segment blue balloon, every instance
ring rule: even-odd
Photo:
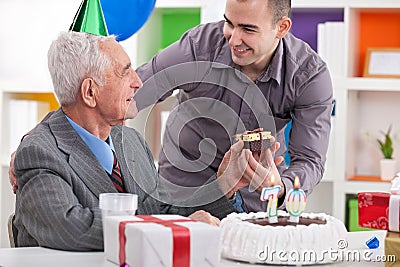
[[[117,41],[122,41],[128,38],[139,30],[144,24],[147,20],[151,14],[154,8],[156,0],[101,0],[101,3],[103,11],[109,34],[113,34],[117,36]]]

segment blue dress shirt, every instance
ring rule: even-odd
[[[245,212],[244,209],[242,205],[243,205],[243,199],[240,193],[240,191],[237,191],[235,196],[236,197],[231,200],[230,201],[230,202],[235,208],[239,213],[244,212]]]
[[[106,172],[110,174],[112,173],[114,158],[112,151],[115,151],[112,141],[111,136],[108,137],[106,141],[104,141],[98,138],[76,123],[66,115],[65,115],[71,125],[82,139],[92,152]]]

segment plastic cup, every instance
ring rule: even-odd
[[[99,207],[102,212],[102,217],[103,223],[106,216],[118,216],[135,215],[137,208],[138,197],[136,194],[124,193],[101,193],[99,200]]]

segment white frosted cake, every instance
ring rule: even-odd
[[[253,263],[276,264],[280,265],[317,264],[333,262],[332,261],[337,260],[328,253],[340,250],[340,240],[345,240],[347,231],[343,223],[339,220],[333,217],[323,213],[304,213],[300,216],[298,224],[288,222],[289,214],[283,211],[278,211],[278,223],[270,225],[265,212],[251,213],[233,213],[229,215],[221,221],[221,231],[222,257],[230,259]]]

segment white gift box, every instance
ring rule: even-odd
[[[188,267],[219,266],[220,258],[220,228],[196,221],[193,221],[188,218],[178,215],[150,215],[145,216],[112,216],[106,217],[103,228],[104,234],[104,246],[106,258],[111,261],[119,265],[125,263],[131,266],[150,267],[158,266],[167,267]],[[179,235],[183,233],[178,233],[169,226],[172,224],[180,231],[186,232],[187,236],[179,239]]]

